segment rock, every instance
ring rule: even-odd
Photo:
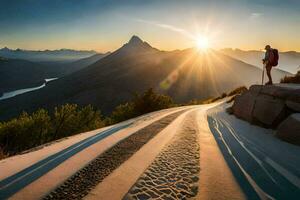
[[[296,113],[291,115],[280,124],[276,133],[276,136],[281,139],[290,143],[297,144],[295,145],[300,145],[300,113]]]
[[[245,120],[251,123],[254,123],[261,126],[274,128],[280,124],[280,128],[278,131],[278,137],[290,142],[293,143],[299,143],[299,128],[300,120],[297,121],[298,118],[293,115],[292,119],[285,119],[290,114],[296,112],[299,114],[300,110],[300,84],[277,84],[273,85],[266,85],[268,86],[255,85],[251,86],[248,91],[236,96],[235,100],[231,109],[226,110],[230,115],[231,111],[235,116]],[[294,124],[298,123],[298,125]]]
[[[294,90],[292,94],[288,96],[287,100],[298,103],[300,103],[300,90]]]
[[[233,107],[228,107],[226,110],[227,113],[231,115],[233,114]]]
[[[285,104],[283,100],[279,99],[275,99],[269,96],[265,95],[260,95],[256,98],[253,113],[253,119],[258,122],[268,127],[273,127],[279,124],[285,117]]]
[[[293,98],[294,96],[298,96],[300,93],[300,89],[297,88],[299,87],[289,87],[286,85],[278,84],[274,84],[276,85],[267,85],[262,87],[261,85],[252,85],[249,89],[249,91],[253,94],[257,95],[260,94],[264,94],[269,96],[273,96],[273,97],[282,99]]]
[[[234,115],[242,119],[252,122],[252,113],[255,100],[255,96],[250,92],[246,92],[241,95],[237,95],[236,97],[232,108]]]
[[[278,84],[279,85],[266,85],[268,86],[255,85],[251,86],[248,91],[236,97],[235,101],[232,108],[232,111],[234,115],[249,122],[253,123],[253,122],[266,127],[276,127],[286,116],[288,112],[286,108],[289,107],[293,111],[299,112],[299,107],[298,103],[296,104],[297,101],[300,100],[300,95],[298,87],[291,86]]]
[[[292,110],[296,112],[300,112],[300,103],[288,100],[286,102],[286,106]]]

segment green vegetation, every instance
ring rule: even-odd
[[[159,110],[167,108],[169,108],[175,105],[173,102],[172,98],[168,96],[159,94],[154,92],[155,91],[151,88],[141,94],[135,94],[132,100],[131,101],[121,105],[117,106],[110,116],[108,121],[111,123],[115,123],[129,119],[140,115]]]
[[[31,114],[24,112],[18,117],[6,122],[0,123],[0,156],[8,155],[12,155],[48,142],[78,133],[98,128],[104,126],[100,112],[96,110],[91,106],[88,106],[81,108],[74,104],[67,104],[55,108],[53,115],[49,115],[48,110],[40,109]]]
[[[229,92],[227,96],[230,96],[240,94],[248,90],[245,86],[240,86],[242,87],[239,87]]]
[[[300,71],[298,71],[296,75],[292,76],[286,76],[283,78],[282,78],[280,82],[283,83],[300,83]]]

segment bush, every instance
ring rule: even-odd
[[[154,111],[163,109],[168,108],[172,106],[173,102],[172,98],[168,96],[155,93],[153,89],[151,88],[140,95],[136,94],[134,97],[133,101],[134,111],[135,111],[137,115],[139,115],[147,113]]]
[[[120,105],[115,108],[115,109],[112,113],[110,117],[106,119],[106,123],[109,124],[111,124],[127,120],[128,119],[132,118],[136,116],[137,116],[137,114],[135,110],[134,103],[132,102],[128,102]]]
[[[248,90],[245,86],[240,86],[242,87],[239,87],[233,90],[228,93],[228,96],[237,95],[235,94],[240,94]]]
[[[300,71],[298,71],[296,75],[292,76],[285,76],[285,77],[281,79],[280,83],[300,83]]]
[[[35,141],[39,141],[37,145],[39,145],[44,144],[44,143],[49,141],[51,138],[47,138],[50,136],[46,135],[51,132],[52,132],[53,128],[51,122],[51,118],[48,113],[49,112],[44,109],[39,109],[39,110],[33,113],[32,115],[33,125],[33,129],[36,130]],[[36,145],[32,145],[30,146],[34,146]]]
[[[80,108],[75,104],[67,104],[55,108],[53,115],[51,117],[46,110],[40,109],[30,115],[28,113],[24,112],[18,117],[9,121],[0,123],[0,155],[12,155],[20,152],[63,137],[86,131],[95,129],[104,126],[101,116],[100,111],[95,110],[91,105],[81,108]]]
[[[164,95],[158,94],[151,88],[142,93],[143,94],[134,94],[134,95],[133,99],[129,102],[120,105],[115,108],[110,117],[110,118],[106,119],[107,122],[111,124],[111,123],[115,123],[129,119],[137,116],[158,110],[159,110],[172,107],[174,105],[171,97]]]

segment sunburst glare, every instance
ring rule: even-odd
[[[204,36],[197,36],[196,41],[196,45],[198,49],[203,50],[207,50],[209,48],[210,44],[210,42],[208,38]]]

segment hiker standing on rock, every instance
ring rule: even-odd
[[[265,58],[262,60],[264,65],[265,65],[267,74],[269,81],[265,84],[267,85],[271,85],[273,84],[271,75],[271,71],[272,67],[274,67],[278,65],[279,56],[278,51],[277,49],[272,49],[270,45],[266,45],[265,48],[266,52],[265,54]]]

